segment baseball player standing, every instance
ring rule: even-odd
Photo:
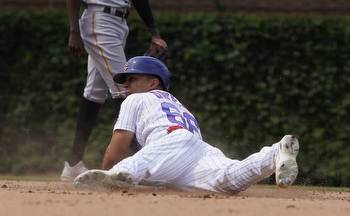
[[[70,29],[69,40],[69,47],[72,53],[78,56],[82,56],[87,52],[88,56],[87,77],[86,84],[83,95],[77,120],[77,124],[71,157],[64,164],[64,168],[61,175],[61,179],[65,181],[73,180],[79,174],[87,170],[82,160],[86,144],[96,122],[97,116],[100,108],[110,94],[116,105],[116,112],[119,112],[119,108],[125,94],[123,86],[113,82],[113,75],[122,71],[126,60],[124,48],[128,34],[127,18],[129,14],[130,4],[130,0],[67,0],[67,7],[69,18]],[[167,44],[160,36],[156,27],[148,0],[131,0],[136,10],[152,34],[151,44],[147,54],[152,55],[156,55],[160,53],[167,54]],[[79,12],[81,4],[85,9],[79,20]]]
[[[116,73],[115,80],[120,83],[124,83],[129,96],[122,102],[120,114],[114,128],[113,135],[104,157],[102,167],[107,170],[89,170],[79,175],[74,181],[75,186],[124,186],[128,184],[163,184],[176,186],[182,188],[196,188],[214,191],[233,193],[241,191],[269,176],[276,172],[276,183],[280,186],[286,186],[292,184],[297,177],[298,169],[296,159],[299,149],[298,139],[292,135],[286,135],[277,143],[263,148],[258,152],[241,161],[228,158],[218,149],[210,145],[202,140],[201,133],[195,118],[174,96],[167,92],[169,85],[169,73],[167,67],[156,58],[143,56],[133,58],[128,61],[124,71]],[[132,156],[124,158],[135,136],[142,149]]]

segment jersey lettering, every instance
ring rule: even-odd
[[[167,92],[162,92],[152,91],[151,93],[155,95],[157,98],[162,99],[166,99],[174,102],[178,102],[178,101],[174,96]]]
[[[183,114],[174,104],[166,102],[162,102],[164,103],[161,103],[162,110],[165,112],[168,119],[171,123],[173,123],[177,124],[193,133],[196,132],[198,133],[199,131],[198,127],[198,123],[194,117],[194,116],[187,112],[183,112]]]

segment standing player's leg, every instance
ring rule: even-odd
[[[80,28],[86,51],[89,55],[88,64],[88,76],[86,86],[84,90],[84,97],[81,104],[78,119],[75,139],[74,140],[71,159],[69,160],[71,165],[77,164],[71,167],[68,162],[65,162],[65,166],[62,172],[61,180],[70,180],[75,177],[86,169],[82,161],[83,154],[89,137],[95,125],[99,109],[106,99],[109,91],[115,103],[115,118],[117,118],[122,100],[120,97],[122,89],[115,85],[113,78],[113,74],[123,69],[126,60],[124,52],[124,48],[128,32],[128,28],[126,24],[126,20],[106,13],[85,10],[80,20]]]
[[[96,124],[100,108],[106,99],[108,95],[108,89],[94,64],[93,60],[89,55],[88,60],[88,72],[86,84],[81,102],[78,113],[77,122],[71,155],[68,161],[64,162],[64,168],[61,175],[61,180],[66,181],[72,181],[78,175],[83,172],[87,170],[83,162],[83,158],[84,152],[88,142],[88,139],[92,131]]]
[[[89,73],[93,76],[88,76],[87,85],[84,92],[84,97],[101,104],[107,99],[108,93],[110,93],[114,103],[114,118],[117,119],[119,114],[120,106],[123,100],[122,96],[125,96],[125,90],[114,82],[113,77],[116,73],[123,70],[126,60],[124,49],[128,32],[128,28],[125,20],[119,17],[104,13],[92,11],[88,13],[84,14],[81,20],[82,35],[87,53],[89,54],[91,65],[96,73]]]
[[[77,121],[77,125],[75,135],[73,146],[72,156],[70,160],[70,164],[75,164],[83,159],[84,151],[91,133],[96,124],[99,110],[101,106],[107,98],[108,94],[108,90],[98,70],[95,66],[93,59],[89,55],[88,60],[88,73],[86,85],[84,89],[84,92],[80,107]]]
[[[88,73],[93,76],[89,75],[87,85],[84,92],[84,97],[101,104],[107,99],[108,91],[111,95],[115,105],[114,112],[115,119],[117,119],[125,91],[122,87],[115,84],[113,77],[116,73],[123,70],[126,60],[124,49],[128,32],[128,28],[126,22],[126,20],[119,17],[104,13],[92,11],[88,11],[83,14],[81,21],[82,37],[84,41],[86,51],[88,52],[90,59],[91,65],[96,73]]]

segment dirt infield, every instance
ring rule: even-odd
[[[317,216],[324,215],[330,215],[341,216],[350,215],[350,189],[331,189],[299,187],[294,186],[287,189],[282,189],[271,186],[255,186],[237,195],[218,194],[204,191],[179,191],[174,189],[146,187],[122,189],[110,189],[88,190],[76,189],[69,183],[64,183],[57,181],[28,181],[0,180],[0,216],[36,216],[40,215],[51,216],[81,215],[86,216],[118,215],[122,216],[133,215],[145,216],[172,215],[206,215],[210,216],[233,215],[276,215],[280,216],[297,215]]]

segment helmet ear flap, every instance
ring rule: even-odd
[[[151,75],[154,81],[155,80],[157,83],[153,86],[156,88],[160,87],[161,89],[165,89],[160,77],[152,75]]]
[[[121,84],[125,83],[126,79],[126,74],[115,74],[113,77],[114,82],[117,83]]]
[[[160,77],[156,75],[153,77],[157,78],[158,82],[158,86],[162,88],[163,90],[167,90],[167,88],[165,88],[164,84],[161,77]]]

